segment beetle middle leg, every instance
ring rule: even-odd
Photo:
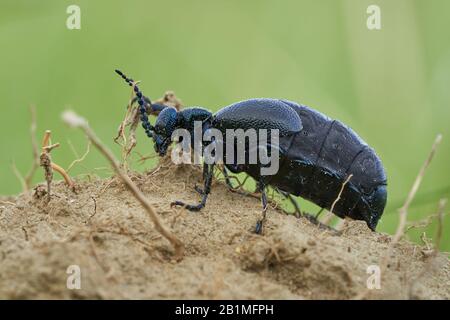
[[[214,164],[209,164],[204,166],[204,177],[205,175],[204,184],[204,189],[196,188],[201,190],[196,190],[201,193],[202,197],[201,202],[197,205],[193,205],[185,204],[184,202],[180,201],[175,201],[171,203],[171,206],[182,206],[191,211],[197,211],[201,210],[205,206],[207,199],[208,196],[210,192],[213,175]]]
[[[267,195],[265,189],[265,185],[261,180],[258,184],[258,189],[261,194],[261,198],[262,208],[263,206],[262,212],[261,219],[257,221],[255,229],[255,233],[257,234],[261,234],[263,229],[263,225],[266,219],[267,208],[268,206]]]

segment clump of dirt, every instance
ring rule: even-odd
[[[200,197],[193,187],[195,183],[201,184],[201,172],[190,167],[164,164],[145,174],[133,174],[132,179],[153,204],[162,219],[186,245],[185,258],[179,262],[173,261],[171,245],[155,231],[147,214],[117,177],[89,182],[77,181],[78,190],[75,194],[61,182],[53,183],[51,201],[47,198],[45,185],[38,185],[32,193],[6,199],[0,203],[0,298],[103,299],[129,298],[188,299],[349,299],[358,297],[365,291],[364,298],[395,298],[450,299],[450,262],[444,255],[429,257],[421,247],[403,240],[394,247],[386,271],[382,270],[381,288],[367,291],[368,267],[379,264],[391,241],[390,235],[370,231],[363,222],[346,221],[341,233],[321,228],[304,218],[298,218],[273,208],[269,209],[263,236],[253,234],[253,230],[261,209],[260,200],[231,192],[220,182],[214,182],[206,208],[199,212],[189,212],[184,209],[170,208],[170,201],[178,200],[196,204]],[[68,289],[67,284],[73,265],[79,266],[81,274],[81,289]]]

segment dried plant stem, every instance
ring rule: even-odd
[[[70,125],[82,129],[94,146],[107,158],[114,170],[122,180],[135,197],[142,205],[149,215],[157,231],[169,241],[173,245],[175,252],[175,260],[181,260],[184,252],[184,244],[170,231],[167,228],[161,221],[152,205],[124,171],[120,166],[120,164],[110,150],[101,142],[92,129],[88,126],[87,121],[74,113],[67,110],[63,115],[63,120]]]
[[[32,180],[35,173],[40,164],[39,155],[39,149],[36,136],[37,124],[36,109],[34,105],[33,105],[31,106],[30,107],[31,121],[30,132],[32,145],[33,155],[33,161],[32,166],[30,170],[24,179],[25,185],[25,192],[29,190],[31,187]]]
[[[418,190],[423,178],[426,171],[433,158],[437,148],[442,140],[442,135],[438,134],[434,142],[430,152],[427,158],[421,168],[417,176],[407,197],[403,206],[399,210],[399,223],[397,229],[387,250],[382,258],[380,268],[383,274],[387,267],[389,258],[391,255],[394,247],[400,240],[404,235],[407,222],[408,209]]]
[[[51,198],[51,183],[53,179],[53,171],[51,158],[49,153],[47,152],[42,152],[40,156],[40,166],[42,166],[44,170],[44,174],[47,185],[47,195],[49,201]]]
[[[78,159],[74,160],[69,166],[67,170],[68,173],[71,169],[72,169],[75,164],[82,162],[86,158],[90,151],[90,147],[91,143],[89,140],[88,142],[86,151],[81,158],[77,156]],[[73,149],[74,151],[76,150],[74,149]]]
[[[435,242],[435,251],[439,251],[441,240],[442,239],[443,223],[444,214],[445,207],[447,203],[447,199],[440,199],[437,214],[437,220],[438,224],[436,233]]]
[[[326,214],[321,220],[321,223],[325,225],[329,225],[334,216],[333,213],[335,206],[341,198],[341,197],[346,185],[347,185],[351,178],[352,178],[353,174],[350,174],[342,184],[339,192],[336,198],[333,202],[330,209]]]
[[[135,97],[134,86],[140,82],[136,81],[131,88],[131,93],[125,116],[118,129],[117,135],[113,140],[120,145],[122,149],[122,165],[125,170],[128,165],[127,161],[131,153],[137,144],[136,133],[140,120],[138,107],[133,107],[133,101]],[[178,99],[173,91],[166,91],[162,97],[154,101],[154,103],[167,106],[174,107],[179,111],[183,106],[181,100]],[[158,115],[159,111],[153,111],[150,106],[147,110],[148,114],[153,115]],[[127,137],[125,131],[126,127],[129,127],[129,132]]]
[[[49,146],[50,142],[51,135],[51,131],[50,130],[46,130],[43,137],[42,142],[42,148],[45,148]]]
[[[409,193],[403,206],[399,210],[399,223],[395,234],[393,238],[391,243],[391,247],[397,243],[401,238],[404,234],[407,221],[407,212],[410,205],[415,196],[416,192],[417,192],[422,180],[426,170],[431,162],[433,158],[437,148],[442,140],[442,135],[438,134],[432,147],[430,154],[421,168],[411,189]]]
[[[128,157],[132,150],[137,144],[136,135],[136,130],[139,122],[138,109],[137,107],[133,107],[133,101],[135,94],[134,90],[134,86],[140,82],[137,80],[131,88],[130,98],[127,106],[127,110],[125,116],[123,120],[119,126],[117,135],[114,139],[115,142],[119,144],[122,148],[122,165],[125,170],[127,170],[127,161]],[[129,142],[125,133],[125,128],[130,125],[129,134]],[[123,143],[119,143],[119,139],[122,139]]]
[[[414,299],[414,290],[415,286],[424,276],[433,274],[436,271],[438,263],[438,254],[441,240],[443,223],[444,210],[447,203],[447,199],[440,199],[436,215],[438,217],[437,221],[438,223],[435,242],[434,247],[430,244],[425,232],[422,233],[421,239],[424,243],[426,247],[425,250],[421,250],[427,259],[422,271],[413,279],[410,282],[408,294],[410,299]]]
[[[53,170],[54,170],[60,174],[64,179],[67,185],[72,188],[74,187],[74,184],[72,180],[66,171],[61,167],[53,162],[51,164]]]
[[[396,232],[393,237],[388,248],[383,256],[381,257],[380,264],[381,275],[383,276],[385,274],[388,264],[389,259],[395,246],[401,239],[405,232],[407,220],[408,209],[418,190],[427,168],[431,162],[438,147],[442,139],[442,135],[438,134],[433,144],[430,152],[427,158],[421,168],[407,197],[404,204],[399,210],[399,223]],[[364,299],[367,295],[369,293],[369,289],[367,289],[357,296],[356,299]]]
[[[40,162],[40,166],[42,166],[44,170],[45,178],[47,185],[48,198],[50,201],[51,195],[51,183],[53,179],[53,170],[54,170],[61,174],[65,181],[68,186],[74,191],[75,185],[72,180],[65,170],[61,167],[52,161],[50,153],[53,149],[59,147],[60,143],[50,144],[51,134],[51,130],[46,130],[43,137],[42,144],[42,151],[40,157],[39,156]]]
[[[341,196],[345,187],[350,180],[352,178],[353,174],[350,174],[342,184],[342,185],[337,197],[332,204],[331,208],[330,209],[330,213],[333,213],[334,208],[337,203],[341,198]]]
[[[28,191],[26,183],[24,178],[18,169],[14,161],[13,161],[11,166],[13,171],[15,175],[19,181],[21,185],[24,192]]]

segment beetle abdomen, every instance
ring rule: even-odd
[[[294,109],[301,118],[303,126],[302,130],[294,136],[287,153],[287,164],[293,168],[292,176],[299,176],[303,175],[295,193],[321,206],[329,209],[336,198],[343,183],[351,173],[352,177],[339,201],[336,205],[333,212],[342,217],[348,215],[354,218],[365,219],[368,223],[373,215],[379,217],[384,209],[386,198],[386,189],[381,187],[386,186],[386,176],[380,160],[373,149],[368,146],[353,130],[337,120],[333,120],[317,111],[290,101],[282,101]]]
[[[345,179],[349,174],[353,174],[352,183],[362,187],[364,192],[368,193],[375,187],[381,184],[386,184],[386,178],[383,167],[379,158],[371,147],[363,140],[350,128],[337,120],[333,120],[319,112],[306,106],[299,105],[293,102],[282,100],[294,109],[298,114],[302,120],[303,128],[294,138],[287,155],[291,159],[311,162],[315,167],[332,172],[337,176]],[[319,177],[311,176],[314,181]]]

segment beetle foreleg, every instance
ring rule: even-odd
[[[199,192],[201,191],[202,197],[201,203],[197,205],[193,205],[185,204],[184,202],[180,201],[175,201],[171,203],[171,206],[182,206],[191,211],[198,211],[202,209],[205,205],[207,200],[207,198],[210,192],[213,175],[213,171],[214,165],[207,165],[203,167],[206,172],[204,186],[204,190],[197,190],[201,188],[199,188],[195,189]]]

